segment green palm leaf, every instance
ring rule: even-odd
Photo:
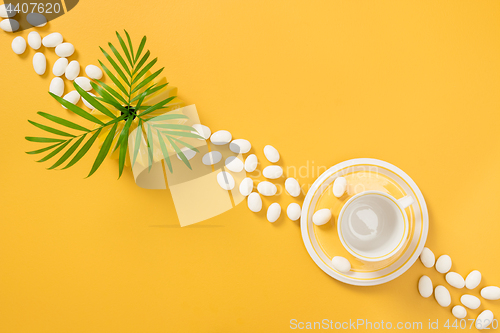
[[[93,122],[100,125],[104,125],[104,123],[84,110],[77,106],[58,96],[54,94],[49,92],[49,94],[65,107],[74,113],[83,118]],[[83,91],[75,82],[74,86]],[[91,95],[86,94],[89,96]]]
[[[93,134],[93,135],[85,144],[80,150],[66,166],[61,169],[66,169],[72,166],[78,162],[88,151],[96,140],[102,129],[102,128],[98,130]]]
[[[58,143],[53,145],[52,145],[38,150],[26,152],[28,154],[39,154],[54,148],[60,145],[62,143]]]
[[[102,163],[107,155],[111,147],[112,142],[117,128],[118,123],[116,123],[110,131],[107,136],[103,143],[90,172],[88,176],[86,177],[90,177],[93,173],[95,173]]]
[[[41,159],[36,162],[43,162],[48,160],[56,155],[61,151],[69,144],[71,140],[69,140],[65,142],[57,148],[53,150],[53,151]]]
[[[90,132],[90,130],[84,127],[72,122],[62,118],[55,116],[42,112],[38,112],[38,114],[46,118],[47,119],[52,121],[58,124],[74,129],[87,132]]]
[[[174,171],[173,170],[171,162],[167,148],[165,144],[162,136],[161,134],[157,129],[157,132],[159,139],[161,150],[170,172]]]
[[[61,131],[48,126],[47,126],[28,120],[28,122],[37,127],[41,129],[50,133],[62,136],[73,137],[75,137],[75,135],[70,134],[66,132]]]
[[[83,135],[67,150],[59,160],[50,167],[48,168],[49,170],[53,169],[57,167],[66,161],[73,153],[78,147],[84,139],[85,137],[85,135]]]

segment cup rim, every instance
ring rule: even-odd
[[[408,217],[406,212],[399,203],[396,198],[389,194],[384,192],[373,190],[369,190],[357,194],[350,198],[343,206],[339,214],[337,224],[337,229],[339,238],[342,244],[346,250],[354,256],[364,261],[381,261],[391,257],[403,246],[404,242],[407,238],[409,230],[408,221]],[[373,257],[369,257],[355,252],[347,243],[344,239],[342,231],[342,220],[345,211],[348,206],[355,200],[366,195],[380,195],[385,197],[392,201],[396,205],[400,211],[404,221],[404,229],[402,237],[398,243],[396,247],[389,252],[381,256]]]

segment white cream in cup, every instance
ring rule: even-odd
[[[365,191],[354,196],[345,203],[339,215],[337,226],[338,234],[341,241],[346,250],[356,257],[364,261],[380,261],[388,258],[397,253],[399,249],[403,246],[408,236],[409,230],[408,216],[404,210],[414,202],[412,196],[407,196],[400,199],[395,199],[392,195],[378,191]]]

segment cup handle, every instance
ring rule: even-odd
[[[410,206],[410,205],[414,203],[414,201],[413,197],[408,195],[409,196],[406,196],[397,200],[400,206],[404,209],[405,209]]]

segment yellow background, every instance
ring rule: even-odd
[[[476,268],[485,276],[481,285],[499,284],[500,152],[498,148],[500,117],[500,2],[491,0],[463,1],[177,1],[82,0],[75,9],[39,30],[44,34],[57,31],[77,47],[76,57],[84,66],[103,58],[98,47],[115,40],[115,30],[128,29],[136,45],[144,34],[148,36],[147,46],[158,59],[172,85],[179,86],[179,96],[189,104],[195,103],[203,121],[213,130],[228,129],[235,137],[249,139],[262,161],[262,147],[270,143],[279,149],[285,166],[329,166],[354,157],[374,157],[393,163],[407,172],[421,188],[428,204],[431,225],[427,245],[437,254],[448,253],[453,259],[454,270],[464,275]],[[10,50],[13,35],[0,32],[0,94],[0,208],[0,332],[289,332],[289,320],[312,321],[328,318],[336,321],[363,318],[373,321],[422,321],[425,328],[429,319],[452,320],[451,308],[440,308],[433,298],[423,300],[416,291],[417,281],[422,274],[429,274],[436,285],[445,279],[433,269],[425,269],[419,261],[397,280],[374,288],[343,285],[322,272],[309,257],[302,242],[298,223],[282,217],[274,225],[266,221],[264,213],[252,214],[244,203],[224,214],[190,227],[180,229],[169,192],[138,189],[129,171],[117,182],[117,161],[107,160],[94,176],[84,180],[96,151],[68,171],[48,171],[23,152],[40,146],[25,141],[23,136],[40,134],[26,119],[39,120],[36,111],[67,115],[46,93],[52,75],[36,76],[31,65],[33,49],[18,57]],[[500,314],[500,302],[487,301],[481,306]],[[455,305],[463,291],[452,290],[452,300]],[[311,184],[318,174],[311,174],[300,183]],[[52,50],[47,50],[51,69],[55,57]],[[284,205],[292,201],[284,196],[280,200]]]

